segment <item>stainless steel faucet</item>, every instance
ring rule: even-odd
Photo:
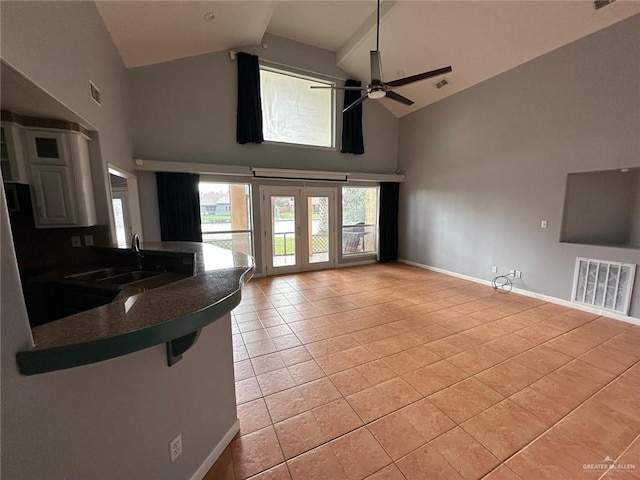
[[[131,248],[133,252],[136,256],[138,265],[137,264],[138,269],[142,270],[142,260],[144,256],[142,252],[140,239],[138,233],[133,233],[131,241]]]
[[[137,233],[133,233],[131,241],[131,248],[133,252],[137,254],[141,252],[140,241],[139,235]]]

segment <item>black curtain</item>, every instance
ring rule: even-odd
[[[342,137],[341,153],[364,154],[364,146],[362,124],[362,103],[343,115]],[[344,109],[360,98],[362,91],[356,90],[345,90],[344,103]],[[349,79],[345,81],[345,86],[361,86],[361,82]]]
[[[238,76],[237,109],[237,142],[241,144],[250,143],[263,143],[262,111],[261,107],[260,84],[260,74],[258,57],[242,52],[238,52],[236,56]]]
[[[399,194],[399,183],[383,182],[380,186],[379,230],[379,262],[386,263],[396,261],[398,254],[398,216]]]
[[[161,230],[161,237],[163,241],[187,241],[202,242],[202,237],[200,220],[199,183],[199,174],[157,172],[156,176]]]

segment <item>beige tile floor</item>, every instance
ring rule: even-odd
[[[500,294],[485,286],[400,264],[365,266],[252,280],[243,290],[243,300],[232,316],[238,411],[240,432],[206,476],[206,480],[285,480],[395,479],[521,480],[640,479],[640,327],[515,294]]]

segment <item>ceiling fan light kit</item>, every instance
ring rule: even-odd
[[[365,92],[362,96],[342,111],[345,113],[351,110],[369,98],[377,100],[386,97],[409,106],[413,104],[413,101],[393,91],[397,88],[430,78],[446,74],[452,72],[452,67],[450,66],[418,74],[388,82],[383,82],[381,56],[379,48],[380,26],[380,0],[377,1],[376,51],[370,51],[371,82],[365,87],[349,87],[332,85],[328,86],[314,85],[309,88],[329,88],[339,90],[359,90]],[[436,84],[437,88],[441,88],[448,83],[445,78]]]

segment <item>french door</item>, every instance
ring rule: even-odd
[[[262,202],[263,248],[267,275],[295,272],[335,267],[337,247],[336,242],[336,188],[312,188],[272,187],[262,186],[261,191]]]

